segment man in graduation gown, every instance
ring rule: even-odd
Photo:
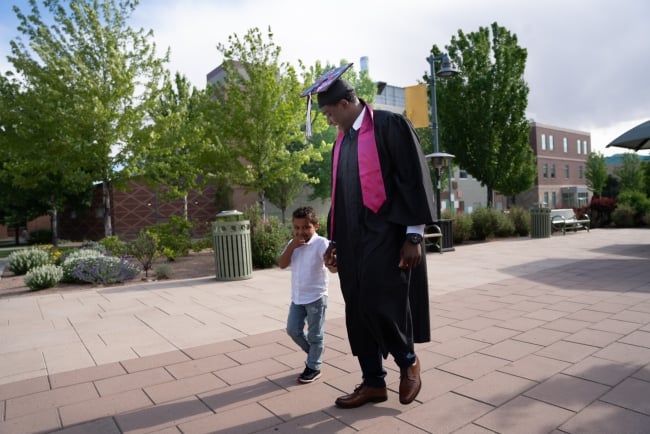
[[[387,400],[386,371],[381,363],[391,354],[400,369],[399,399],[404,405],[412,402],[421,389],[420,363],[415,353],[414,344],[430,340],[427,270],[422,237],[425,225],[434,221],[433,190],[427,165],[416,134],[410,122],[403,115],[381,110],[373,111],[371,107],[357,97],[352,86],[341,78],[335,78],[325,90],[321,88],[317,94],[319,107],[329,123],[338,127],[339,133],[333,149],[332,174],[332,203],[328,223],[329,237],[335,247],[326,253],[326,261],[338,270],[345,306],[347,331],[352,353],[358,357],[363,377],[362,383],[350,394],[337,398],[336,405],[342,408],[354,408],[369,402],[380,402]]]

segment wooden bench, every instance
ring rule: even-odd
[[[435,246],[438,252],[442,254],[442,232],[440,227],[436,224],[432,224],[425,227],[424,235],[423,236],[425,244],[425,250],[428,251],[430,247]]]
[[[572,230],[575,232],[580,229],[586,229],[589,233],[590,227],[590,220],[589,216],[585,214],[580,218],[577,217],[573,209],[551,209],[551,226],[554,231],[562,231],[563,235],[566,235],[566,230]]]

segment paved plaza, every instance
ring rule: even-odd
[[[333,406],[336,397],[349,393],[362,380],[356,359],[351,355],[345,332],[344,309],[337,276],[332,275],[326,325],[326,348],[321,378],[310,385],[297,384],[296,377],[303,370],[305,356],[284,332],[290,294],[290,271],[277,269],[254,271],[252,279],[222,283],[211,278],[156,282],[17,297],[0,297],[0,433],[270,433],[400,433],[629,434],[650,433],[650,229],[597,229],[540,239],[520,238],[457,246],[454,252],[428,253],[432,341],[416,347],[422,366],[423,387],[415,402],[404,407],[398,399],[399,372],[392,360],[387,360],[389,400],[346,411]]]

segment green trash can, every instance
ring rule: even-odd
[[[242,280],[252,278],[252,259],[250,235],[250,220],[242,220],[243,213],[236,210],[221,211],[216,217],[217,219],[212,226],[212,230],[215,256],[216,276],[217,280],[227,281],[234,280]]]
[[[549,238],[551,235],[551,218],[550,216],[551,210],[543,205],[545,204],[540,204],[530,209],[531,223],[531,238]]]

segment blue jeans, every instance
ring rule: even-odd
[[[324,330],[325,314],[327,306],[327,296],[322,296],[321,298],[311,303],[304,305],[297,305],[292,302],[290,306],[287,324],[287,333],[300,348],[307,353],[307,360],[306,365],[310,368],[316,370],[320,370],[322,363],[322,356],[324,349]],[[305,333],[305,322],[307,325],[307,333]]]

